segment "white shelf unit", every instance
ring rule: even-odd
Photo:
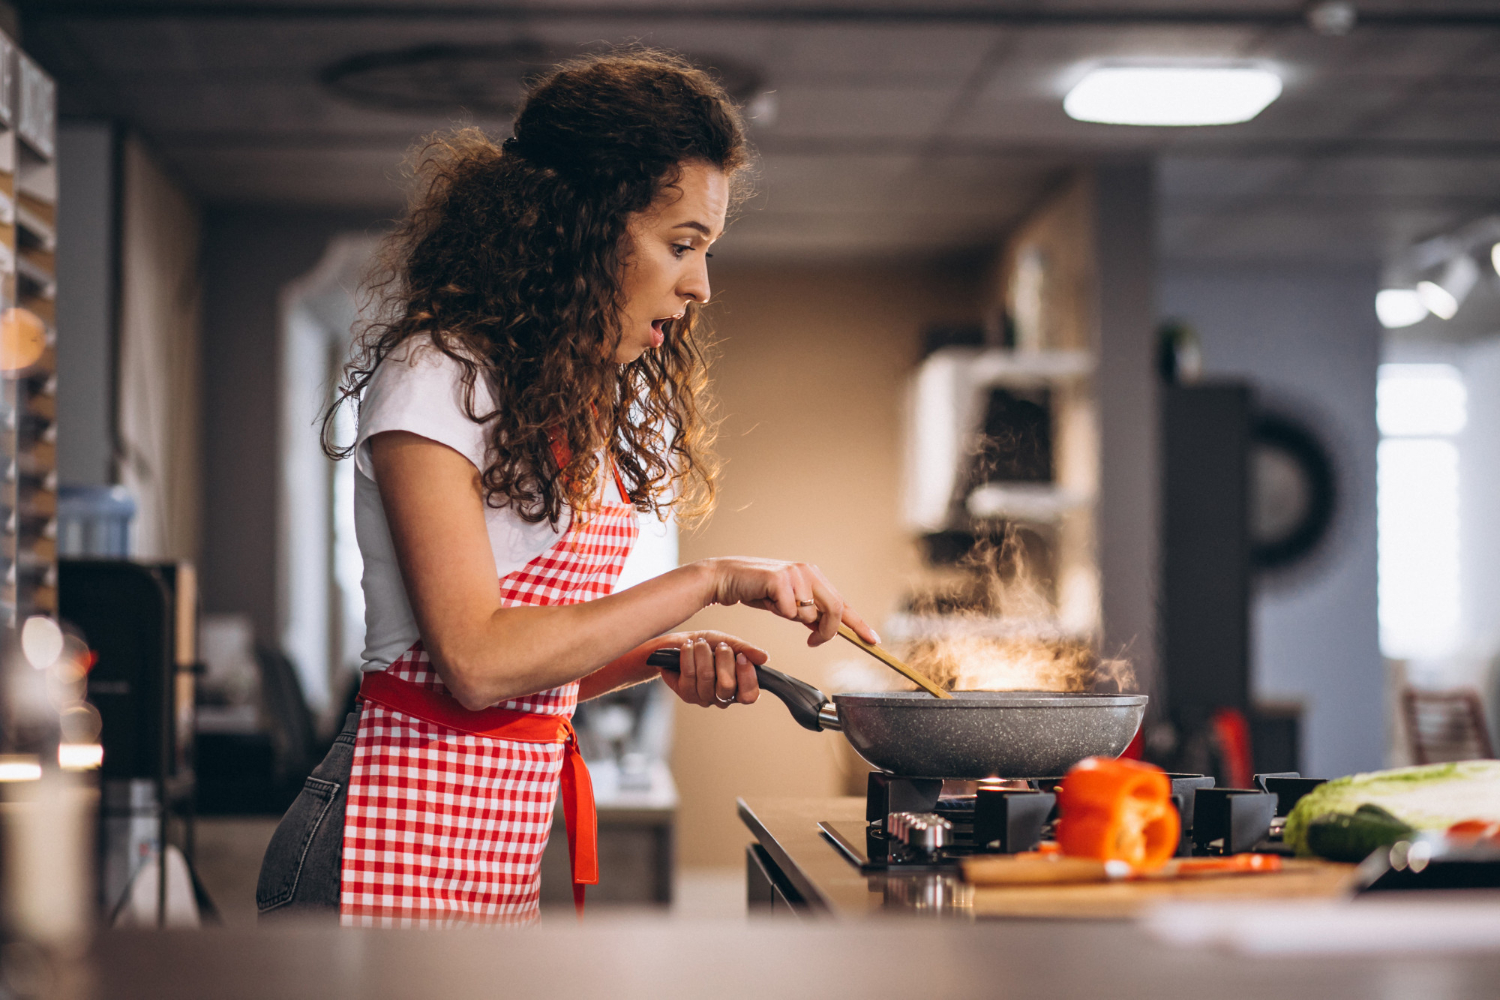
[[[1077,463],[1068,461],[1068,445],[1076,435],[1070,406],[1054,407],[1057,476],[1053,484],[983,484],[968,496],[957,496],[962,480],[980,446],[987,391],[995,387],[1046,388],[1067,399],[1080,395],[1080,386],[1093,373],[1093,354],[1080,351],[1017,352],[1013,350],[952,347],[937,351],[924,360],[911,380],[908,406],[905,517],[907,527],[918,532],[936,532],[952,527],[960,510],[977,519],[1001,517],[1043,523],[1054,522],[1064,514],[1092,502],[1094,476],[1082,475]]]
[[[988,310],[1012,317],[1017,348],[948,347],[932,352],[909,381],[903,517],[907,529],[919,534],[972,530],[978,536],[1003,527],[1024,529],[1038,541],[1026,546],[1030,579],[1042,581],[1054,606],[1050,621],[1039,625],[1071,637],[1097,637],[1103,632],[1096,527],[1100,471],[1098,412],[1095,393],[1097,302],[1091,177],[1085,170],[1020,225],[997,257]],[[984,427],[994,389],[1012,389],[1018,400],[1045,405],[1049,414],[1050,478],[1042,482],[975,475],[975,459],[988,443]],[[975,622],[960,615],[952,627],[972,628]],[[948,571],[934,568],[935,579]]]

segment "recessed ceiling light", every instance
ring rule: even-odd
[[[1089,72],[1066,96],[1063,108],[1071,118],[1086,122],[1149,126],[1196,126],[1240,123],[1252,119],[1281,93],[1280,77],[1268,70],[1248,67],[1171,67],[1115,66],[1097,68]]]
[[[1410,326],[1424,319],[1429,313],[1418,292],[1410,288],[1388,288],[1377,292],[1375,305],[1377,316],[1382,326],[1388,329],[1394,329]]]

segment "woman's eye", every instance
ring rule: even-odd
[[[682,258],[685,254],[693,249],[692,244],[673,244],[672,249],[673,255],[678,258]]]

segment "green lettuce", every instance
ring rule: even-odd
[[[1287,818],[1283,839],[1301,855],[1311,854],[1307,844],[1307,827],[1314,819],[1327,814],[1351,815],[1361,804],[1376,804],[1417,830],[1442,830],[1461,820],[1478,819],[1500,822],[1500,760],[1474,760],[1363,773],[1332,780],[1316,788],[1299,800]]]

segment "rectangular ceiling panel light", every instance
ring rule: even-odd
[[[1071,118],[1087,122],[1144,126],[1196,126],[1233,124],[1251,120],[1280,95],[1282,85],[1278,76],[1269,70],[1246,67],[1167,67],[1119,66],[1097,68],[1089,72],[1064,98],[1064,109]]]

